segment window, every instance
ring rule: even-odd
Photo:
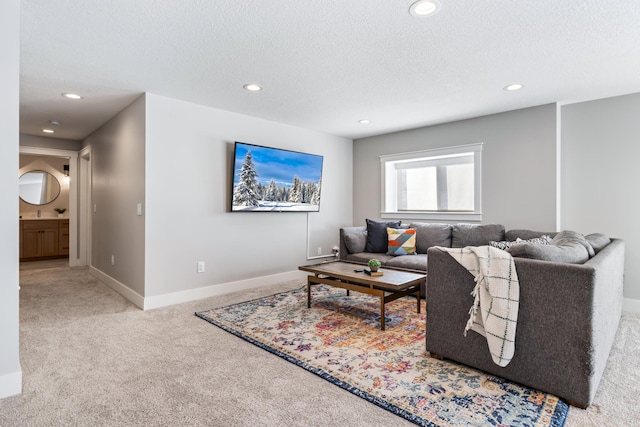
[[[382,218],[416,219],[469,220],[481,221],[481,163],[482,143],[393,155],[381,156],[382,188]]]

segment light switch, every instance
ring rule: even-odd
[[[137,205],[137,215],[140,216],[142,215],[142,205],[143,204],[139,203]]]

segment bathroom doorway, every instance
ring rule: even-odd
[[[80,152],[65,150],[20,146],[20,158],[26,157],[27,161],[21,162],[19,173],[23,174],[30,170],[43,170],[56,178],[60,185],[60,191],[66,193],[65,197],[45,203],[40,206],[25,204],[20,198],[22,220],[27,219],[58,219],[58,213],[55,209],[64,209],[60,219],[68,221],[68,262],[71,267],[90,265],[90,218],[89,214],[91,201],[90,194],[91,161],[90,154],[90,149],[84,149]],[[61,206],[67,204],[66,208]]]

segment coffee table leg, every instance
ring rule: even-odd
[[[421,311],[420,303],[421,298],[420,287],[419,285],[416,293],[417,303],[417,313],[420,313]]]
[[[381,311],[380,324],[381,330],[385,331],[385,303],[384,298],[385,300],[384,294],[384,292],[380,298],[380,307]]]
[[[308,276],[307,285],[307,297],[308,295],[307,302],[308,302],[307,307],[310,308],[311,306],[311,277],[313,276]]]

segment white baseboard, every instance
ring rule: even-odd
[[[22,394],[22,371],[18,371],[13,373],[7,374],[0,376],[0,399],[12,396]]]
[[[635,314],[640,314],[640,300],[632,299],[628,298],[624,298],[623,302],[623,306],[622,308],[623,312],[629,312]]]
[[[145,298],[110,276],[94,267],[90,267],[90,274],[106,284],[141,309],[146,310],[158,308],[201,299],[233,292],[271,285],[292,280],[298,280],[305,281],[308,274],[298,270],[266,276],[219,284],[199,288],[169,293]]]
[[[271,285],[292,280],[298,280],[305,281],[308,274],[297,270],[288,272],[254,278],[214,285],[193,289],[144,298],[144,310],[152,309],[196,300],[238,291]]]
[[[106,284],[114,290],[123,296],[138,307],[144,310],[144,297],[139,294],[117,280],[108,275],[95,267],[91,266],[89,270],[90,274]]]

